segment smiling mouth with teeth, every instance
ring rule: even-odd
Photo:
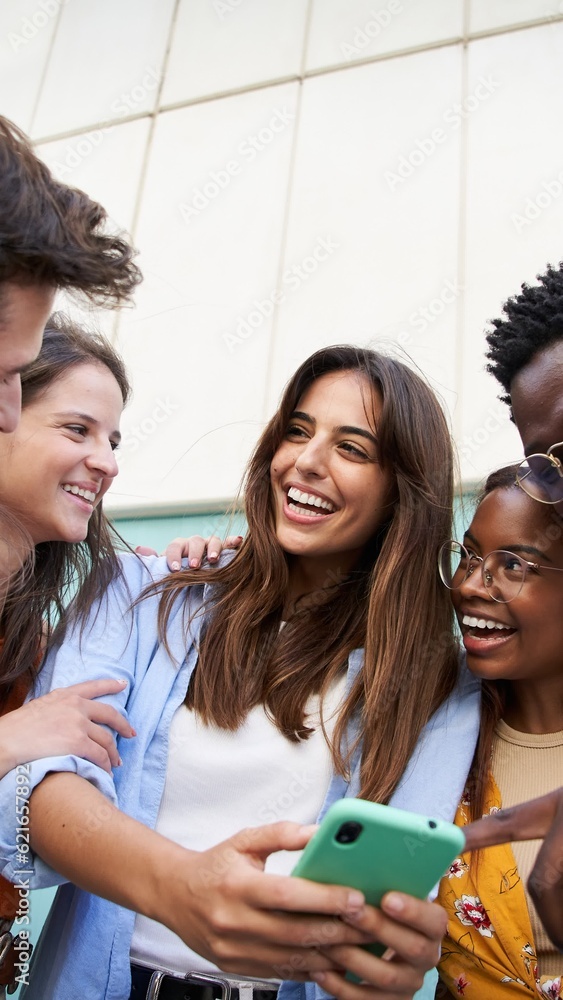
[[[287,492],[289,509],[297,513],[312,517],[322,517],[327,515],[333,513],[336,509],[332,503],[314,494],[306,493],[299,490],[295,487],[290,487]]]
[[[77,486],[68,484],[63,484],[62,489],[66,492],[72,493],[73,495],[77,495],[89,502],[93,504],[96,498],[96,493],[91,491],[79,488]]]
[[[466,627],[468,634],[476,638],[491,638],[494,632],[508,635],[516,631],[512,627],[490,619],[480,618],[464,614],[461,621],[461,625]]]

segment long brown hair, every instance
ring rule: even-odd
[[[47,636],[58,641],[62,638],[67,622],[65,610],[76,591],[74,607],[77,614],[85,614],[114,577],[121,575],[120,564],[116,554],[116,544],[125,545],[106,518],[100,502],[90,517],[86,539],[82,542],[47,541],[36,546],[25,563],[21,574],[17,574],[8,590],[0,616],[0,634],[4,640],[0,652],[0,707],[8,697],[16,680],[26,675],[31,683],[35,676],[41,636]],[[45,330],[42,348],[38,356],[22,373],[22,406],[24,410],[53,384],[76,366],[92,364],[106,367],[116,379],[125,405],[129,397],[130,387],[124,364],[111,345],[100,335],[86,332],[59,313],[51,318]]]
[[[336,769],[346,775],[354,748],[346,744],[347,725],[358,712],[363,746],[362,796],[387,802],[408,762],[422,728],[453,687],[457,674],[457,659],[452,638],[452,606],[437,577],[436,558],[439,545],[451,529],[452,493],[452,448],[446,421],[434,394],[419,376],[399,361],[367,349],[340,346],[321,349],[304,362],[288,383],[278,410],[265,429],[250,460],[245,479],[245,507],[249,530],[239,552],[228,565],[206,570],[205,580],[215,584],[210,612],[203,629],[198,662],[186,700],[205,721],[234,731],[252,706],[262,703],[281,732],[292,741],[308,737],[305,712],[307,697],[326,688],[344,669],[353,648],[365,648],[364,666],[347,697],[338,719],[332,750]],[[270,463],[285,434],[293,411],[309,386],[326,373],[354,371],[380,394],[383,406],[377,429],[379,463],[393,475],[396,499],[390,505],[389,516],[365,550],[360,564],[351,572],[331,574],[324,588],[302,603],[280,631],[288,580],[288,558],[276,540],[270,481]],[[202,583],[201,573],[185,570],[167,577],[146,592],[162,591],[158,624],[164,640],[171,608],[186,586]]]

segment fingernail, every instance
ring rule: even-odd
[[[391,911],[398,914],[402,912],[405,907],[405,903],[402,897],[396,893],[390,892],[385,897],[385,911]]]
[[[118,683],[123,687],[125,687],[127,683],[128,682],[124,679],[119,679]]]
[[[303,834],[312,835],[317,832],[318,828],[318,824],[302,824],[299,833]]]
[[[311,980],[315,981],[317,984],[322,985],[326,980],[326,973],[319,971],[317,972],[311,972],[310,975]]]
[[[172,571],[176,571],[180,569],[180,563],[177,561],[173,561],[171,564],[171,569]]]
[[[189,563],[190,567],[195,568],[199,567],[199,560],[195,558],[192,558]]]
[[[347,911],[351,911],[355,912],[363,909],[365,905],[365,899],[362,893],[355,891],[353,891],[348,894],[347,901]]]
[[[118,768],[120,766],[122,766],[123,762],[121,757],[119,757],[117,764]]]
[[[131,727],[131,736],[133,737],[137,736],[137,731]]]
[[[215,552],[210,552],[208,555],[208,559],[211,560],[215,560],[218,558],[218,554],[215,550]]]

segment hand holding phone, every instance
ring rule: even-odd
[[[326,884],[340,884],[361,890],[370,905],[378,906],[383,895],[389,890],[398,890],[420,898],[425,898],[456,856],[464,850],[465,838],[462,830],[450,823],[359,799],[350,798],[337,801],[328,811],[291,874]]]
[[[384,894],[394,889],[424,900],[456,856],[464,850],[465,838],[462,830],[450,823],[363,800],[350,798],[338,801],[329,809],[291,874],[326,884],[344,885],[362,891],[368,904],[378,907]],[[381,955],[386,948],[376,944],[366,946],[374,955]]]

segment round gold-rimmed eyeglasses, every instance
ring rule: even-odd
[[[458,590],[473,573],[480,563],[482,583],[492,599],[500,603],[509,603],[519,595],[530,571],[535,572],[541,569],[553,570],[563,572],[559,567],[547,566],[526,560],[514,553],[507,550],[495,550],[482,557],[470,551],[462,544],[454,540],[449,540],[441,545],[438,562],[440,576],[446,587],[451,590]]]
[[[555,449],[563,448],[563,441],[550,446],[546,453],[539,453],[530,455],[519,464],[516,476],[516,481],[527,494],[534,499],[546,504],[554,504],[563,500],[563,465],[561,460],[553,453]]]

